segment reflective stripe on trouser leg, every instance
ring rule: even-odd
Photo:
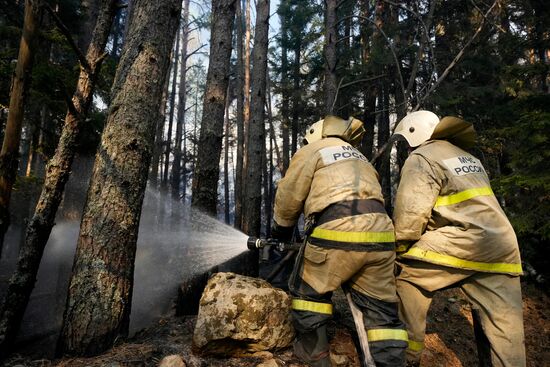
[[[397,292],[400,300],[399,307],[399,317],[407,326],[408,335],[407,360],[411,362],[419,362],[422,353],[424,349],[424,341],[426,326],[426,319],[428,310],[432,299],[430,292],[423,292],[418,288],[409,282],[398,279],[397,280]]]
[[[426,318],[434,293],[443,288],[450,287],[472,276],[476,272],[469,270],[449,268],[434,264],[413,260],[403,259],[399,262],[401,270],[396,279],[397,291],[399,298],[399,317],[406,323],[409,339],[409,345],[407,351],[407,360],[413,362],[419,362],[424,346],[424,341],[426,326]]]
[[[291,307],[292,311],[291,313],[297,336],[293,346],[295,356],[308,364],[322,366],[330,366],[329,353],[329,345],[326,333],[326,325],[328,321],[332,316],[332,305],[330,302],[332,291],[325,294],[319,294],[301,278],[301,274],[303,267],[303,247],[296,260],[295,266],[289,282],[289,288],[293,298]]]
[[[398,318],[398,308],[397,303],[387,302],[382,301],[361,293],[354,289],[351,289],[351,296],[353,301],[359,308],[363,314],[363,322],[366,330],[369,343],[369,349],[377,367],[399,367],[405,365],[405,353],[408,343],[408,338],[405,326]]]
[[[481,366],[513,367],[522,367],[526,365],[521,290],[519,277],[502,274],[476,273],[462,284],[461,288],[472,303],[472,311],[476,325],[476,337],[481,337],[478,343],[478,353],[480,357]],[[482,344],[483,342],[491,344],[490,346]]]
[[[302,247],[296,259],[294,269],[289,280],[289,289],[293,298],[292,305],[292,316],[295,329],[299,333],[304,333],[312,331],[327,323],[332,316],[332,306],[331,301],[332,292],[321,294],[316,291],[307,283],[302,279],[301,275],[304,265],[304,247]]]

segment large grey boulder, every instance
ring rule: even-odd
[[[294,332],[290,317],[291,299],[284,291],[273,287],[265,280],[229,273],[216,273],[208,282],[201,297],[197,319],[193,337],[193,346],[199,353],[223,356],[243,356],[253,354],[260,351],[275,350],[289,346],[294,338]]]

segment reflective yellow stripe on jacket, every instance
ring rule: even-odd
[[[514,274],[522,274],[522,269],[521,264],[505,263],[488,263],[471,261],[462,259],[452,256],[418,248],[414,246],[402,255],[425,260],[434,263],[454,267],[473,270],[489,272],[509,273]]]
[[[408,335],[406,330],[400,329],[372,329],[367,331],[368,342],[372,342],[388,340],[400,340],[408,342]]]
[[[446,196],[439,196],[436,202],[434,207],[446,206],[455,204],[480,196],[493,196],[494,194],[491,187],[486,187],[474,188],[462,191],[455,194],[450,195]]]
[[[308,311],[317,313],[328,314],[332,314],[332,304],[326,303],[314,302],[301,299],[292,299],[292,309],[299,311]]]
[[[312,233],[311,237],[328,240],[355,243],[390,243],[395,242],[395,235],[393,231],[377,232],[347,232],[331,230],[320,228],[315,228]]]

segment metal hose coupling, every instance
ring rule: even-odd
[[[247,241],[247,245],[248,249],[252,250],[257,249],[261,249],[267,246],[277,245],[278,241],[274,239],[268,238],[249,237]]]
[[[247,241],[247,246],[249,250],[261,249],[272,246],[274,248],[280,251],[299,250],[301,243],[296,243],[290,242],[292,243],[280,242],[279,240],[271,238],[267,238],[249,237]]]

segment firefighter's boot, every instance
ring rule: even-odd
[[[313,367],[329,367],[331,366],[329,350],[329,345],[326,330],[326,325],[323,325],[315,330],[307,333],[299,334],[293,346],[295,356]]]

